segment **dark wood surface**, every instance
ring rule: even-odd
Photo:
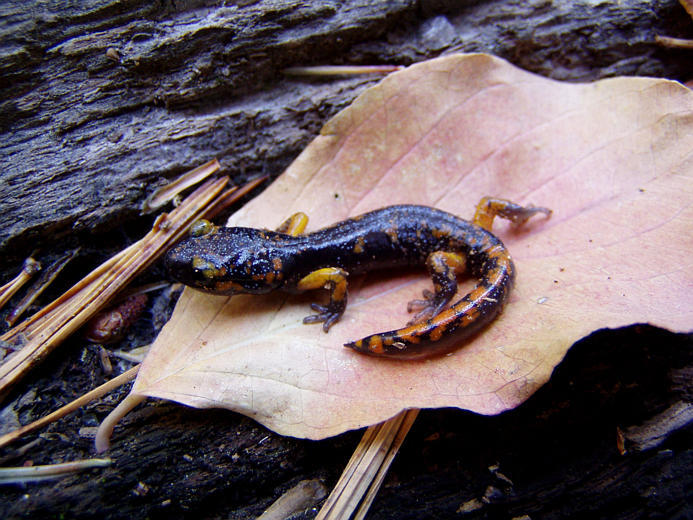
[[[139,237],[151,221],[139,215],[139,206],[156,185],[216,156],[227,174],[239,181],[261,174],[279,175],[327,120],[377,78],[365,77],[304,81],[280,74],[285,67],[315,64],[408,64],[455,50],[491,52],[531,71],[557,79],[583,81],[625,73],[686,79],[691,55],[654,46],[654,34],[691,37],[692,21],[676,1],[595,3],[558,1],[498,2],[397,1],[383,2],[247,2],[162,1],[149,3],[107,0],[90,2],[3,2],[0,6],[0,246],[3,282],[34,249],[47,258],[75,245],[83,247],[78,260],[56,284],[55,293],[111,253]],[[371,510],[371,518],[692,518],[692,448],[690,423],[692,338],[640,326],[597,334],[575,345],[546,386],[519,409],[493,418],[455,410],[424,411],[420,415]],[[113,467],[26,487],[0,487],[0,518],[254,518],[285,491],[304,478],[320,478],[328,488],[334,484],[359,439],[360,431],[319,442],[280,437],[232,412],[193,410],[154,400],[129,415],[113,436]],[[104,381],[95,351],[76,336],[17,388],[1,407],[0,426],[30,422]],[[94,456],[89,433],[123,396],[124,389],[0,452],[2,465],[56,463]],[[127,340],[137,345],[150,341],[170,310],[171,301],[159,296]],[[617,431],[625,433],[626,454],[617,450]],[[107,57],[107,49],[117,49],[120,62]],[[24,454],[14,451],[33,441]]]
[[[453,51],[489,52],[528,70],[557,79],[582,81],[621,74],[663,76],[679,80],[689,69],[690,53],[662,49],[653,43],[655,34],[690,35],[690,18],[675,0],[645,3],[634,0],[599,4],[558,0],[464,2],[407,0],[326,2],[254,1],[227,2],[166,0],[145,3],[128,0],[29,2],[15,1],[0,2],[0,251],[11,260],[21,259],[37,246],[57,246],[66,238],[108,231],[124,221],[135,220],[140,205],[157,185],[216,156],[227,174],[239,181],[261,174],[279,175],[318,131],[324,122],[378,78],[362,77],[310,81],[285,77],[281,71],[290,66],[318,64],[409,64]],[[109,50],[116,51],[121,61],[108,58]]]
[[[690,518],[693,513],[693,421],[693,335],[676,335],[643,325],[617,331],[601,331],[575,345],[548,383],[518,409],[491,418],[451,409],[421,411],[371,509],[370,519],[459,518],[593,518],[597,519]],[[194,410],[165,402],[151,401],[129,415],[116,430],[110,454],[114,466],[46,483],[31,484],[24,487],[0,487],[0,518],[254,518],[293,485],[304,479],[319,479],[331,489],[360,438],[360,431],[317,442],[281,437],[235,413],[219,410]],[[112,408],[120,394],[91,405],[46,429],[27,454],[14,456],[9,448],[0,451],[5,464],[47,464],[93,456],[92,440],[84,435],[84,426],[95,426]],[[76,349],[51,366],[44,365],[14,409],[23,422],[49,410],[54,403],[101,376],[96,355]],[[296,519],[314,517],[315,509],[296,515]],[[619,451],[618,435],[623,434],[625,453]],[[30,436],[15,449],[37,437]]]

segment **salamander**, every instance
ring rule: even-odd
[[[314,303],[310,307],[317,313],[304,318],[304,323],[321,323],[325,333],[345,312],[348,297],[347,276],[379,269],[390,269],[402,266],[425,265],[433,281],[433,291],[425,290],[422,299],[409,301],[408,312],[416,312],[413,320],[403,328],[373,334],[344,345],[364,354],[399,359],[420,359],[452,351],[495,318],[508,298],[516,272],[510,253],[491,230],[494,217],[499,216],[520,225],[538,212],[550,217],[551,209],[531,206],[524,207],[506,200],[484,197],[477,206],[472,222],[434,208],[415,205],[395,205],[369,212],[304,235],[308,219],[304,213],[294,214],[275,231],[242,227],[218,227],[204,221],[197,224],[188,238],[167,253],[166,262],[171,277],[194,288],[210,293],[228,295],[239,293],[261,294],[280,289],[295,292],[324,288],[329,291],[329,302],[325,305]],[[478,279],[478,284],[466,295],[450,305],[457,291],[457,276],[465,272]]]

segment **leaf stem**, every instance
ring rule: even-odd
[[[102,453],[109,449],[110,443],[110,438],[116,424],[129,412],[146,399],[146,396],[134,394],[130,393],[99,425],[95,439],[95,448],[97,453]]]

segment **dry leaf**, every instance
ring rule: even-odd
[[[140,370],[133,393],[174,400],[196,407],[226,407],[252,417],[281,434],[318,439],[382,421],[409,407],[458,407],[489,415],[517,406],[549,378],[552,370],[574,342],[595,329],[647,322],[681,332],[693,328],[690,293],[693,288],[693,94],[677,82],[640,78],[616,78],[589,84],[564,84],[526,73],[497,58],[483,55],[456,55],[421,63],[390,76],[328,122],[315,140],[270,188],[233,217],[230,224],[274,228],[296,210],[310,215],[309,231],[363,212],[394,203],[425,203],[470,219],[478,200],[486,194],[553,208],[551,220],[535,219],[519,230],[503,222],[493,227],[512,253],[519,271],[515,289],[501,317],[474,340],[449,356],[422,362],[401,362],[365,357],[341,346],[347,341],[402,325],[407,321],[406,302],[431,285],[424,272],[374,273],[350,281],[350,303],[342,320],[325,335],[319,326],[302,325],[301,318],[311,312],[307,304],[325,294],[215,297],[187,289]]]

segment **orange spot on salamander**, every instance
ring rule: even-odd
[[[393,244],[397,244],[399,241],[397,227],[393,226],[386,229],[385,233],[390,239]]]
[[[432,229],[432,235],[437,239],[438,239],[449,236],[451,233],[451,229],[443,226],[444,227],[436,228]]]
[[[421,339],[420,337],[411,333],[401,334],[401,339],[409,343],[416,344],[420,343]]]
[[[436,341],[440,340],[442,336],[445,331],[445,325],[440,325],[432,330],[429,336],[430,339],[435,342]]]
[[[246,293],[245,288],[241,285],[235,282],[231,281],[221,281],[214,284],[214,290],[222,293],[229,292]]]
[[[369,340],[369,350],[374,353],[378,354],[382,354],[384,352],[382,336],[378,335],[372,335]]]
[[[497,244],[486,252],[487,256],[492,259],[498,258],[501,257],[507,257],[507,253],[503,246]],[[484,239],[487,240],[489,239]]]
[[[462,323],[463,326],[469,324],[473,322],[478,318],[479,314],[479,309],[476,307],[471,307],[466,313],[464,317],[464,321]]]

